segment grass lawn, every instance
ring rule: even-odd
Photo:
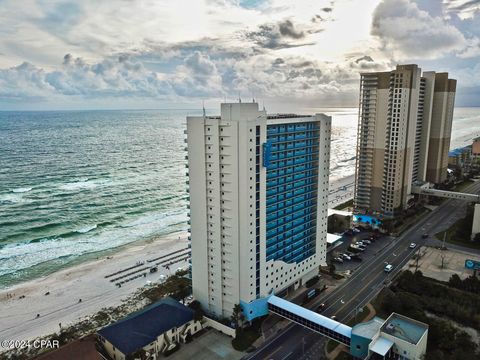
[[[352,358],[352,356],[342,351],[343,352],[340,352],[337,356],[336,358],[335,356],[335,360],[351,360]]]
[[[446,232],[446,237],[445,239],[446,243],[449,243],[469,248],[478,249],[480,249],[480,243],[478,242],[473,242],[469,240],[471,239],[462,239],[455,236],[457,230],[459,225],[460,224],[456,223],[451,226],[451,227],[444,231],[435,234],[435,237],[439,240],[443,241],[444,235]]]
[[[351,318],[347,321],[344,323],[349,326],[353,326],[357,324],[358,323],[363,322],[366,317],[370,314],[369,308],[366,306],[365,306],[360,309],[358,309],[358,311],[357,315]]]
[[[328,340],[326,348],[328,353],[330,353],[340,344],[337,342],[332,340]]]
[[[454,191],[459,192],[463,191],[463,190],[475,182],[470,180],[466,180],[461,183],[456,185],[454,189]]]

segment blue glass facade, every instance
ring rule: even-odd
[[[255,238],[256,250],[256,297],[259,298],[260,296],[260,153],[261,155],[260,147],[260,126],[256,126],[256,155],[255,159],[256,169],[256,189],[255,196],[256,204],[255,202],[256,216]]]
[[[300,262],[315,254],[317,201],[319,124],[316,122],[304,122],[298,123],[267,125],[267,146],[263,146],[265,155],[269,158],[263,162],[267,169],[266,200],[266,260],[280,260],[290,263]],[[265,149],[270,150],[265,154]]]

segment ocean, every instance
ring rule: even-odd
[[[0,112],[0,287],[4,287],[51,273],[59,269],[105,254],[128,244],[187,229],[187,204],[184,131],[186,115],[199,115],[202,111],[184,110],[136,110],[123,111]],[[357,108],[325,108],[321,109],[309,109],[309,112],[324,112],[333,117],[331,156],[331,181],[354,173],[357,123]],[[452,148],[469,144],[474,136],[480,136],[480,108],[456,108],[453,126]],[[217,114],[213,109],[208,114]]]

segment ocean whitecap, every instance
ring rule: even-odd
[[[28,192],[32,190],[32,187],[20,187],[22,188],[17,188],[12,190],[12,192],[17,193],[21,193]]]
[[[84,227],[77,230],[76,231],[77,233],[81,233],[82,234],[87,233],[97,228],[97,224],[95,224],[93,225]]]

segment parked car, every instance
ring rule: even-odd
[[[363,243],[368,245],[372,243],[370,242],[372,241],[365,239],[361,241],[363,242]]]
[[[339,263],[343,263],[343,259],[339,257],[332,258],[332,261],[335,262]]]
[[[349,250],[351,249],[352,251],[361,252],[365,251],[365,247],[360,247],[356,245],[351,245],[349,249]]]
[[[410,249],[414,249],[416,247],[416,243],[414,243],[412,242],[409,246]]]
[[[393,265],[389,264],[385,266],[384,271],[388,273],[392,271],[393,269]]]
[[[355,233],[360,233],[361,231],[361,230],[357,228],[353,228],[352,231]]]
[[[341,254],[343,258],[343,259],[347,260],[351,260],[351,258],[348,254],[344,253],[345,254]]]

